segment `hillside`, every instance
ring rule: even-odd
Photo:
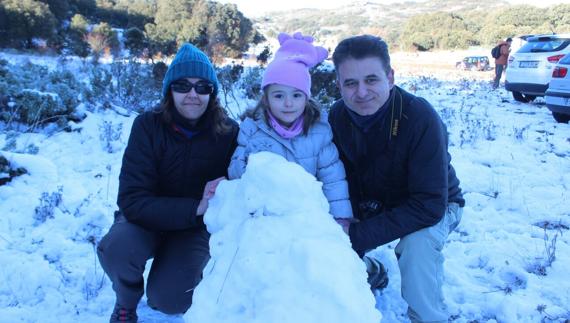
[[[363,1],[357,1],[352,4],[334,9],[313,10],[309,9],[302,9],[272,12],[254,19],[257,28],[269,38],[274,37],[279,31],[291,32],[300,30],[304,33],[313,35],[323,43],[333,46],[341,39],[349,35],[364,33],[376,34],[391,40],[396,40],[401,32],[406,21],[413,16],[438,12],[469,13],[476,11],[487,13],[494,9],[508,7],[509,3],[504,0],[484,0],[468,2],[459,0],[430,0],[423,2],[406,2],[387,4],[382,4]]]

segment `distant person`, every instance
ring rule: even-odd
[[[227,117],[217,98],[219,85],[213,65],[202,51],[190,44],[185,44],[180,48],[165,75],[162,92],[163,97],[158,111],[145,112],[135,118],[123,159],[119,180],[118,205],[113,225],[98,245],[98,256],[101,264],[111,281],[117,299],[109,322],[137,322],[137,306],[144,292],[143,274],[147,260],[154,258],[148,277],[146,292],[148,303],[151,308],[169,314],[185,313],[192,304],[193,290],[201,279],[202,271],[209,259],[209,236],[202,218],[219,182],[226,176],[231,156],[236,146],[238,125]]]
[[[349,37],[341,41],[334,51],[333,58],[342,99],[334,103],[330,111],[329,119],[340,155],[346,169],[349,190],[354,216],[360,221],[349,224],[349,235],[353,248],[361,256],[368,251],[398,239],[395,251],[401,275],[402,296],[408,304],[408,315],[412,322],[448,322],[448,316],[442,291],[444,258],[442,252],[448,235],[460,222],[464,201],[448,150],[446,127],[430,103],[423,98],[417,97],[394,85],[394,71],[391,67],[388,46],[381,38],[368,35]]]
[[[503,73],[507,67],[508,58],[512,41],[512,38],[508,37],[505,41],[501,41],[496,45],[499,46],[500,56],[497,58],[495,58],[495,76],[493,84],[493,88],[496,89],[499,87],[501,77]]]
[[[328,54],[326,49],[312,44],[314,38],[297,33],[291,35],[281,33],[278,37],[280,47],[264,73],[261,86],[263,93],[262,97],[254,109],[246,111],[238,136],[238,146],[233,155],[228,172],[230,179],[241,177],[245,170],[249,155],[262,151],[268,151],[283,156],[287,160],[298,164],[323,183],[323,191],[330,204],[330,213],[346,230],[352,217],[352,210],[349,200],[347,183],[345,179],[345,171],[336,147],[332,141],[332,132],[327,120],[321,116],[320,108],[315,101],[311,99],[311,77],[308,70],[327,58]]]

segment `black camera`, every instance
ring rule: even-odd
[[[368,200],[359,203],[359,214],[361,219],[365,219],[370,218],[377,215],[382,212],[382,204],[380,201],[374,200]]]

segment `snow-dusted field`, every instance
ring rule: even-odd
[[[461,225],[450,236],[445,249],[446,284],[444,290],[454,322],[564,322],[570,319],[570,281],[567,276],[570,265],[570,205],[570,124],[556,124],[541,98],[531,104],[516,103],[505,90],[492,91],[486,77],[472,78],[470,73],[459,79],[449,71],[427,77],[414,76],[413,68],[397,77],[397,83],[406,89],[428,99],[440,113],[450,132],[450,152],[467,201]],[[115,205],[122,154],[134,116],[127,117],[113,113],[92,111],[84,121],[74,126],[74,131],[51,134],[25,134],[1,133],[0,138],[1,151],[15,166],[24,167],[29,172],[0,187],[0,322],[107,322],[114,302],[113,291],[96,258],[95,246],[110,226]],[[400,282],[393,242],[376,250],[389,271],[390,285],[376,296],[376,306],[381,312],[384,322],[407,322],[405,304],[399,295]],[[138,309],[142,322],[183,322],[183,317],[167,317],[149,309],[143,299]],[[104,135],[111,130],[116,136]]]

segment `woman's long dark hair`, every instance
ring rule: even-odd
[[[212,127],[215,134],[224,134],[228,132],[232,129],[231,125],[229,121],[229,117],[225,109],[222,107],[216,94],[211,94],[209,100],[206,110],[203,116],[207,113],[212,113]],[[168,124],[171,124],[173,120],[172,113],[172,109],[175,109],[173,97],[170,90],[162,100],[156,110],[157,113],[161,113],[163,121]]]
[[[262,97],[257,104],[253,109],[246,110],[239,118],[243,121],[247,117],[248,117],[254,120],[258,120],[262,117],[269,126],[269,120],[268,111],[270,110],[267,96],[268,96],[267,86],[263,91]],[[321,111],[319,104],[314,100],[308,97],[303,114],[303,134],[306,136],[311,126],[317,122],[320,119]]]

